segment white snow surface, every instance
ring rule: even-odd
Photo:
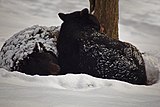
[[[73,75],[75,74],[70,74],[59,76],[37,76],[39,75],[31,76],[17,72],[10,72],[0,67],[0,107],[67,107],[160,107],[160,82],[159,78],[160,66],[160,39],[159,35],[160,23],[160,0],[120,0],[120,22],[119,26],[120,30],[120,40],[126,41],[131,43],[139,48],[141,52],[146,53],[143,55],[146,65],[147,75],[148,81],[155,84],[147,86],[143,86],[133,85],[128,83],[115,80],[101,79],[93,77],[88,75],[83,74]],[[89,7],[89,0],[70,0],[66,1],[62,0],[34,0],[0,0],[0,25],[0,48],[3,44],[9,37],[23,29],[36,24],[44,26],[56,26],[61,24],[61,22],[57,15],[59,11],[60,12],[69,12],[81,9],[85,7]]]

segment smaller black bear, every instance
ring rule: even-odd
[[[15,34],[6,41],[5,42],[0,52],[0,67],[2,67],[10,71],[17,71],[31,75],[47,75],[58,74],[60,70],[60,68],[57,63],[57,55],[58,57],[56,46],[57,36],[59,31],[59,27],[48,27],[36,25],[35,24],[34,26],[27,28]]]
[[[145,85],[147,80],[144,61],[141,54],[136,47],[128,43],[123,42],[108,37],[107,35],[100,33],[100,25],[96,17],[88,13],[88,9],[84,9],[81,11],[77,11],[69,14],[59,13],[59,17],[64,21],[62,24],[57,42],[57,49],[59,54],[58,61],[61,68],[60,74],[73,73],[83,73],[91,75],[96,77],[110,79],[116,79],[134,84]]]
[[[57,57],[53,52],[49,51],[46,50],[44,46],[41,42],[37,43],[36,43],[32,53],[30,54],[22,60],[20,60],[18,64],[14,64],[15,66],[10,69],[15,70],[22,72],[23,73],[24,73],[32,75],[37,75],[35,74],[42,75],[57,75],[59,73],[60,69],[59,65],[58,67]]]

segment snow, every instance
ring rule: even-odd
[[[91,76],[83,74],[76,75],[70,74],[59,76],[31,76],[17,72],[10,72],[0,67],[0,106],[3,107],[58,107],[107,107],[105,106],[114,107],[159,107],[160,103],[160,82],[158,74],[160,74],[160,44],[159,40],[160,16],[159,8],[160,0],[142,0],[138,1],[128,0],[120,0],[120,38],[121,40],[130,42],[139,48],[144,54],[143,56],[146,64],[147,74],[148,79],[152,82],[156,82],[155,84],[147,86],[140,86],[134,85],[127,83],[114,80],[101,79],[95,78]],[[76,0],[78,1],[72,0],[67,1],[61,0],[54,0],[54,2],[50,0],[38,0],[34,1],[30,0],[23,1],[25,0],[0,0],[0,25],[0,48],[3,44],[9,37],[23,29],[33,25],[51,26],[55,26],[60,25],[61,22],[57,15],[58,12],[69,12],[81,9],[88,6],[88,0]]]
[[[160,44],[159,40],[159,36],[160,30],[159,32],[160,26],[160,9],[159,4],[160,6],[160,1],[158,0],[151,1],[147,0],[136,1],[130,0],[120,0],[120,23],[119,27],[120,33],[120,39],[122,40],[129,41],[133,43],[142,51],[155,51],[160,50],[159,44]],[[144,39],[139,39],[142,38]]]
[[[52,106],[57,107],[64,107],[62,106],[69,107],[103,107],[110,106],[117,107],[121,106],[126,107],[130,106],[143,107],[141,106],[148,107],[158,107],[159,103],[160,91],[159,92],[160,87],[156,85],[150,86],[138,86],[119,81],[113,80],[100,79],[92,77],[88,75],[81,74],[77,75],[69,74],[61,76],[45,76],[41,77],[37,75],[35,76],[31,76],[27,75],[17,72],[9,72],[3,69],[1,69],[0,76],[1,80],[0,82],[1,86],[0,88],[1,92],[0,95],[1,101],[0,99],[0,104],[4,107],[12,106],[13,107],[22,106],[26,107],[30,106],[39,107],[48,107]]]

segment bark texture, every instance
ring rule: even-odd
[[[90,12],[94,14],[98,19],[101,25],[102,29],[102,31],[110,37],[116,39],[118,39],[118,28],[119,12],[119,0],[89,0],[90,2]]]

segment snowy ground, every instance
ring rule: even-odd
[[[0,107],[67,107],[159,107],[160,103],[160,81],[153,85],[149,86],[142,86],[132,85],[127,83],[114,80],[108,80],[98,79],[84,74],[76,75],[70,74],[62,76],[45,76],[41,77],[37,75],[35,76],[29,76],[21,73],[15,72],[9,72],[1,68],[0,69]],[[139,48],[141,52],[145,52],[144,58],[146,63],[147,75],[151,81],[155,82],[158,78],[158,74],[160,70],[160,44],[159,40],[160,38],[159,34],[160,24],[160,0],[142,0],[138,1],[134,0],[120,0],[120,38],[121,40],[130,42]],[[5,41],[15,33],[25,28],[36,24],[41,25],[49,26],[54,25],[60,25],[61,22],[57,15],[58,12],[69,12],[81,9],[85,7],[89,7],[88,0],[76,0],[70,0],[66,1],[62,0],[34,0],[0,0],[0,43],[0,48]]]

